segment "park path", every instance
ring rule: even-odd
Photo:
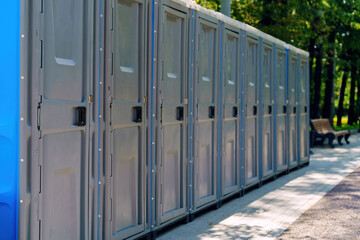
[[[157,239],[163,240],[178,239],[202,239],[206,240],[215,239],[275,239],[304,213],[320,200],[323,196],[333,188],[350,173],[360,166],[360,134],[350,136],[350,145],[337,146],[333,149],[326,146],[312,149],[313,153],[310,159],[310,165],[293,172],[263,186],[247,194],[243,197],[230,201],[217,210],[214,210],[198,217],[192,222],[188,224],[184,224],[163,233]]]

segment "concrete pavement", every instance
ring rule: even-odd
[[[235,199],[225,204],[217,210],[211,211],[197,218],[192,223],[180,225],[158,236],[159,240],[179,239],[274,239],[290,226],[297,219],[307,210],[320,200],[325,194],[335,186],[347,175],[360,166],[360,134],[350,137],[350,145],[337,146],[333,149],[326,146],[312,149],[313,153],[311,156],[310,165],[299,170],[293,172],[263,186],[247,194],[241,198]]]

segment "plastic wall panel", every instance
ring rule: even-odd
[[[273,59],[274,61],[273,52],[273,48],[272,43],[263,41],[262,45],[261,66],[261,103],[262,109],[261,118],[261,147],[261,159],[262,179],[270,176],[274,173],[273,154],[273,92],[274,80],[273,74],[274,68]]]
[[[33,139],[39,143],[38,169],[34,171],[33,177],[39,177],[39,234],[42,239],[58,239],[62,237],[72,239],[87,239],[88,219],[88,192],[89,142],[90,138],[89,131],[89,119],[90,107],[87,100],[90,93],[90,70],[92,65],[91,58],[88,54],[89,40],[92,36],[90,31],[84,29],[91,29],[93,18],[88,23],[86,16],[93,16],[88,7],[88,3],[84,1],[69,1],[67,2],[44,2],[43,9],[44,22],[40,37],[42,57],[43,61],[39,62],[39,66],[34,63],[35,67],[40,67],[40,83],[34,82],[32,83],[40,86],[40,100],[38,107],[34,106],[32,110],[33,114],[38,114],[38,128],[40,132],[40,140]],[[79,107],[87,109],[81,121],[77,111]]]
[[[186,143],[187,103],[186,97],[187,91],[187,64],[188,10],[183,6],[166,1],[160,5],[159,20],[159,35],[160,39],[159,43],[158,80],[158,88],[157,97],[159,110],[158,114],[157,157],[158,175],[157,182],[157,224],[160,225],[166,222],[171,221],[183,216],[187,210],[187,190],[186,181],[187,177],[186,160],[186,152],[187,148]]]
[[[106,79],[112,79],[107,82],[109,104],[106,107],[110,117],[106,124],[106,132],[108,144],[106,152],[106,182],[105,203],[106,213],[109,217],[105,219],[105,239],[122,239],[140,234],[145,231],[146,201],[146,175],[145,171],[146,157],[145,151],[146,121],[145,88],[146,90],[145,71],[146,63],[145,59],[146,25],[146,1],[119,0],[113,5],[109,3],[107,7],[112,14],[109,18],[112,25],[107,25],[106,33],[109,38],[106,45],[107,60],[106,65]]]
[[[276,51],[276,78],[275,82],[276,120],[276,139],[275,141],[276,145],[275,149],[276,163],[277,173],[286,169],[288,164],[286,147],[287,145],[287,138],[286,134],[287,122],[287,115],[286,111],[287,107],[287,57],[285,49],[279,49],[279,47]]]
[[[287,110],[288,118],[288,157],[289,167],[297,166],[298,162],[298,129],[297,131],[298,123],[298,106],[297,108],[298,102],[298,82],[299,74],[298,76],[299,64],[299,60],[298,56],[290,52],[289,54],[288,77],[288,94],[287,92],[288,100]]]
[[[217,142],[218,120],[218,60],[219,42],[218,38],[219,30],[219,24],[217,20],[198,12],[197,11],[195,23],[195,67],[194,90],[195,94],[193,103],[194,115],[194,147],[193,151],[194,155],[193,174],[194,182],[193,197],[195,208],[198,209],[210,203],[216,202],[218,191],[218,150]]]
[[[239,128],[240,126],[239,121],[241,108],[239,108],[241,101],[239,93],[241,81],[240,62],[240,55],[241,43],[239,29],[224,25],[223,31],[222,54],[222,101],[220,105],[223,106],[221,119],[222,123],[222,138],[221,174],[222,188],[221,195],[226,196],[239,190],[240,180],[240,154],[239,149],[240,145]]]
[[[2,99],[0,106],[1,111],[0,116],[0,227],[1,239],[8,240],[17,239],[18,219],[18,185],[19,181],[18,177],[19,149],[19,85],[20,75],[19,77],[20,53],[20,0],[3,3],[1,8],[0,25],[3,32],[0,42],[0,48],[2,53],[0,59],[2,70],[0,74],[1,83],[0,92]]]
[[[301,163],[309,161],[309,113],[308,115],[309,109],[308,101],[309,89],[309,65],[307,57],[301,56],[300,60],[299,79],[299,108],[298,106],[299,112],[299,147],[300,161]]]
[[[258,116],[259,114],[259,88],[260,90],[259,81],[259,40],[254,36],[247,34],[245,42],[245,68],[244,72],[245,76],[244,82],[245,106],[245,139],[244,143],[245,153],[245,185],[248,186],[255,184],[259,181],[259,156],[258,152],[259,136],[258,128],[259,120]]]

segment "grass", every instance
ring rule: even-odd
[[[349,125],[347,124],[348,120],[348,116],[343,116],[341,120],[342,126],[340,127],[337,126],[337,117],[334,117],[333,120],[333,124],[334,128],[336,131],[343,130],[349,130],[358,129],[360,128],[359,124],[355,123],[353,125]]]

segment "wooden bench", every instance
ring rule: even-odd
[[[321,139],[321,146],[326,138],[330,139],[329,140],[329,144],[331,148],[334,148],[333,141],[336,137],[337,137],[339,145],[344,145],[340,142],[345,135],[345,140],[347,144],[351,143],[348,140],[348,139],[350,135],[350,131],[349,130],[335,131],[330,122],[329,119],[315,119],[311,120],[311,127],[312,129],[313,145],[318,137],[319,138]]]

